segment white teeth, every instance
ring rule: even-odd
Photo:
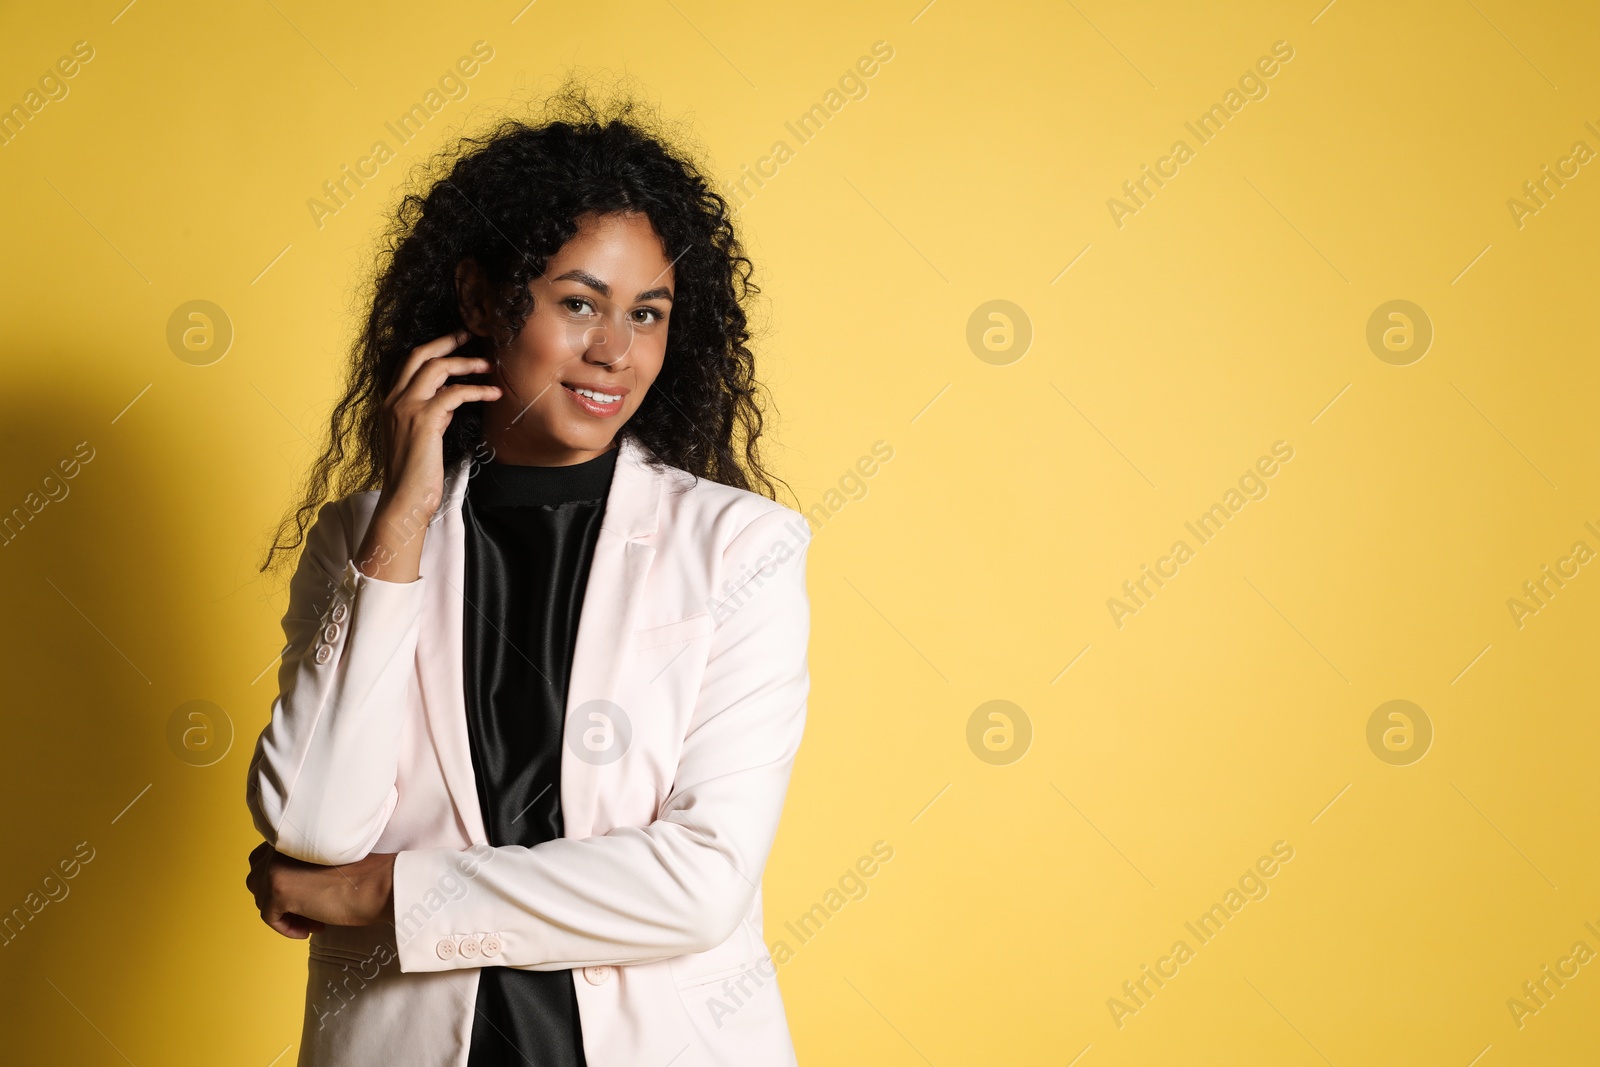
[[[594,400],[598,403],[606,404],[615,402],[621,399],[620,395],[607,394],[583,388],[578,388],[573,390],[580,395],[587,397]]]

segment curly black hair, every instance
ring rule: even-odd
[[[344,394],[331,413],[328,443],[306,477],[298,506],[282,519],[260,570],[273,568],[275,554],[297,548],[332,487],[339,496],[383,487],[381,405],[408,353],[417,346],[461,328],[454,270],[464,258],[478,261],[497,297],[502,343],[516,336],[533,310],[530,282],[542,274],[549,259],[578,232],[581,215],[641,212],[649,219],[673,262],[676,285],[663,367],[638,410],[618,433],[645,445],[655,462],[776,499],[774,480],[761,464],[757,446],[764,422],[746,312],[751,297],[760,292],[733,226],[734,213],[655,113],[628,95],[597,105],[583,83],[569,80],[546,99],[539,120],[504,119],[483,135],[462,137],[411,180],[425,191],[404,194],[381,244],[366,324],[354,346]],[[446,468],[483,448],[483,402],[458,407],[442,440]],[[485,355],[486,339],[474,337],[458,354]]]

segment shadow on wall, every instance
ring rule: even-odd
[[[274,678],[240,678],[239,626],[226,613],[271,614],[273,610],[201,579],[197,560],[220,555],[206,510],[219,500],[190,443],[169,424],[178,414],[148,395],[119,416],[63,392],[13,402],[0,431],[6,462],[0,472],[0,581],[8,608],[2,621],[9,705],[0,757],[0,803],[7,816],[6,861],[0,875],[0,996],[28,1026],[12,1028],[6,1048],[13,1062],[101,1062],[128,1056],[135,1062],[267,1062],[298,1036],[305,977],[305,944],[283,940],[262,926],[243,883],[249,850],[257,841],[242,799],[250,749],[270,707]],[[115,366],[120,355],[45,353],[60,366]]]

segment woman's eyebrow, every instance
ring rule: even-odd
[[[581,269],[573,269],[551,280],[573,280],[592,288],[604,296],[611,297],[611,288],[606,282]],[[671,291],[665,287],[660,287],[641,292],[636,298],[637,300],[664,299],[672,302],[673,298]]]

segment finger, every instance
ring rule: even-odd
[[[463,345],[472,334],[467,329],[462,328],[414,348],[408,355],[397,374],[389,395],[393,399],[405,390],[418,369],[429,360],[449,353]]]
[[[431,359],[448,354],[461,346],[471,337],[470,331],[463,328],[412,349],[397,374],[391,395],[396,395],[407,387],[411,379],[419,368]]]
[[[402,397],[420,402],[424,402],[432,398],[450,377],[486,373],[492,370],[493,364],[483,357],[457,356],[439,356],[429,361],[416,371]]]
[[[426,404],[424,410],[430,414],[453,413],[461,404],[477,401],[491,401],[503,395],[501,387],[493,385],[476,385],[463,383],[442,389]]]
[[[280,855],[274,847],[264,842],[252,851],[249,857],[249,861],[252,871],[259,873],[268,869],[272,863]]]
[[[272,906],[271,892],[261,879],[257,879],[251,889],[253,899],[257,907],[263,914],[264,922],[266,914]]]
[[[286,936],[291,936],[298,939],[309,937],[312,932],[318,932],[325,928],[325,924],[295,913],[286,913],[281,917],[280,922],[289,932]]]
[[[286,915],[284,917],[268,923],[271,928],[285,937],[300,940],[305,939],[310,936],[310,931],[290,916]]]

